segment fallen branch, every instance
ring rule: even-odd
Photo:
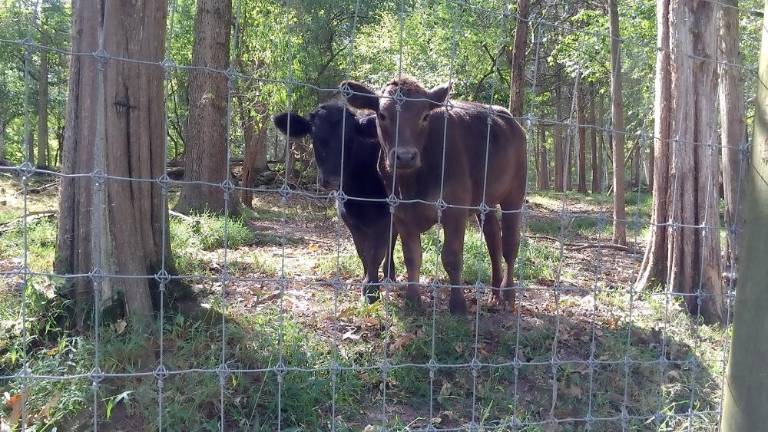
[[[26,218],[28,224],[36,220],[50,217],[55,216],[58,212],[58,210],[47,210],[43,211],[39,211],[29,212],[25,215],[23,215],[13,220],[5,222],[0,225],[0,234],[8,232],[12,230]]]
[[[630,252],[634,251],[630,247],[622,245],[611,243],[600,243],[590,244],[576,243],[564,242],[564,246],[574,251],[578,251],[587,249],[596,248],[610,249],[622,251],[626,252]],[[548,240],[550,241],[559,243],[561,241],[558,239],[550,236],[542,235],[526,235],[527,238]]]

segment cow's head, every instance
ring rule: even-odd
[[[351,92],[346,99],[352,107],[373,110],[376,114],[378,135],[387,157],[388,168],[406,172],[421,167],[421,153],[427,142],[430,116],[434,110],[441,107],[450,93],[450,85],[446,84],[427,90],[414,80],[406,76],[392,81],[378,94],[362,84],[352,81],[345,81],[340,85],[343,90],[346,86]]]
[[[318,168],[318,180],[321,186],[328,189],[338,189],[340,185],[342,164],[342,145],[346,156],[351,154],[354,141],[358,139],[376,139],[375,121],[374,117],[358,118],[344,106],[336,103],[328,103],[318,106],[307,118],[292,112],[286,112],[276,115],[273,119],[275,125],[282,133],[294,138],[302,137],[307,135],[311,136],[315,158]]]

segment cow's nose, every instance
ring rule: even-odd
[[[398,148],[396,151],[397,162],[405,165],[406,166],[413,164],[416,159],[418,155],[418,151],[416,149],[408,148]]]

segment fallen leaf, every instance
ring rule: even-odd
[[[320,251],[320,246],[318,244],[314,243],[310,243],[307,248],[308,252],[317,252],[319,249]]]
[[[11,413],[8,419],[8,423],[10,426],[11,430],[13,430],[17,424],[21,416],[23,402],[21,393],[17,393],[6,400],[6,407],[10,409]]]
[[[361,336],[359,335],[354,334],[355,329],[352,329],[348,331],[342,336],[342,340],[349,339],[355,340],[359,340]]]
[[[414,340],[415,337],[411,334],[404,334],[393,342],[391,348],[393,352],[396,351],[400,351],[403,347],[409,343]]]
[[[127,325],[126,321],[121,319],[122,320],[118,320],[115,324],[115,329],[117,333],[118,334],[122,334],[125,330],[127,326]]]

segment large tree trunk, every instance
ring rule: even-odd
[[[747,432],[763,430],[768,422],[768,374],[764,373],[765,360],[768,356],[768,339],[765,334],[768,327],[768,290],[765,285],[768,280],[768,267],[765,262],[768,251],[768,231],[765,227],[765,222],[768,218],[768,184],[765,180],[768,176],[768,113],[765,109],[768,104],[768,43],[768,34],[763,30],[757,84],[756,107],[753,146],[748,170],[744,173],[742,213],[735,216],[743,228],[739,236],[740,265],[738,294],[735,301],[733,328],[733,337],[727,373],[724,380],[722,432]],[[762,28],[768,28],[768,2],[765,3]],[[733,9],[737,17],[739,10]]]
[[[642,285],[652,282],[667,284],[669,290],[686,294],[685,300],[691,313],[700,314],[708,321],[713,322],[723,320],[723,298],[720,265],[717,176],[718,156],[714,146],[716,142],[714,117],[717,79],[714,63],[693,58],[715,59],[716,41],[714,5],[708,2],[690,3],[679,0],[659,0],[658,14],[661,48],[658,53],[657,65],[668,64],[668,74],[663,67],[658,69],[655,113],[657,138],[655,151],[656,161],[651,233],[639,280]],[[670,83],[667,98],[663,98],[667,90],[665,81]]]
[[[626,245],[626,218],[625,203],[624,148],[625,136],[621,73],[621,56],[618,13],[616,0],[609,0],[609,22],[611,42],[611,112],[613,135],[613,162],[614,170],[613,175],[614,219],[613,242],[622,245]]]
[[[37,167],[46,167],[49,165],[48,160],[48,153],[49,147],[48,142],[49,138],[48,127],[48,105],[49,101],[48,80],[49,67],[48,66],[48,52],[45,50],[40,50],[40,73],[38,79],[38,140],[37,163]],[[47,40],[44,31],[41,37],[41,43],[46,44]]]
[[[509,110],[513,117],[522,117],[524,101],[525,65],[525,59],[528,28],[529,0],[518,0],[518,8],[517,12],[518,16],[510,65],[511,72],[510,87],[510,95]]]
[[[587,128],[585,92],[583,85],[579,85],[575,95],[577,99],[576,103],[577,111],[576,119],[578,130],[577,139],[578,137],[578,191],[583,194],[587,194],[586,177],[586,136]]]
[[[723,189],[726,206],[725,222],[727,227],[726,247],[728,260],[731,272],[737,273],[738,253],[735,225],[739,210],[738,206],[742,200],[738,199],[739,181],[746,168],[741,157],[741,149],[745,144],[745,111],[744,88],[740,68],[733,65],[741,65],[739,51],[739,12],[737,0],[724,0],[725,6],[719,8],[719,36],[718,40],[720,65],[719,72],[720,123],[721,131]]]
[[[596,86],[594,84],[591,88],[589,103],[589,117],[588,122],[591,127],[590,130],[591,157],[591,187],[592,193],[600,193],[602,189],[601,187],[600,168],[600,154],[598,150],[598,141],[597,137],[598,131],[598,124],[596,116],[597,90]]]
[[[231,0],[198,0],[194,28],[195,38],[192,63],[196,68],[189,71],[189,118],[186,139],[184,182],[205,182],[214,184],[184,183],[176,210],[183,213],[209,211],[222,214],[225,210],[225,192],[220,185],[228,178],[227,153],[227,138],[228,128],[227,121],[228,79],[225,74],[210,72],[202,67],[223,71],[229,68],[231,13]],[[230,208],[230,212],[236,209]]]
[[[104,60],[102,73],[98,69],[98,59],[93,56],[75,56],[71,58],[62,173],[66,175],[90,173],[100,169],[105,175],[146,181],[128,181],[94,177],[62,177],[59,206],[60,214],[55,269],[58,274],[87,274],[97,269],[104,275],[116,274],[124,277],[74,278],[67,294],[75,300],[76,322],[81,329],[94,301],[93,291],[100,296],[99,308],[111,304],[120,294],[124,298],[126,314],[134,325],[141,328],[150,326],[152,309],[150,293],[157,282],[150,277],[162,269],[171,267],[169,245],[161,227],[168,225],[168,216],[159,186],[153,181],[164,174],[164,105],[162,68],[135,62]],[[73,4],[73,26],[71,46],[74,52],[97,52],[99,48],[99,32],[104,31],[103,50],[111,56],[148,62],[160,62],[164,57],[166,1],[160,0],[137,9],[131,2],[80,1]]]

